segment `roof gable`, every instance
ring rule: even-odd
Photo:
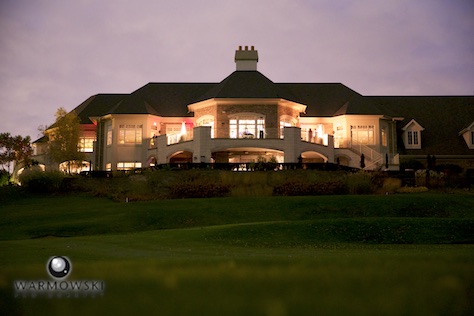
[[[463,129],[459,132],[459,135],[461,135],[472,130],[474,130],[474,120],[470,125]]]
[[[233,73],[202,95],[197,101],[201,101],[214,98],[281,98],[277,88],[273,82],[258,71],[234,71]]]
[[[415,119],[411,119],[408,124],[407,124],[403,127],[402,128],[403,132],[404,131],[411,129],[409,130],[416,130],[423,131],[424,129]]]

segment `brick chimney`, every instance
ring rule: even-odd
[[[239,46],[238,50],[236,50],[235,56],[236,70],[239,71],[257,71],[258,54],[257,50],[254,49],[254,46],[251,46],[250,51],[247,45],[244,50],[243,48],[242,50],[242,46]]]

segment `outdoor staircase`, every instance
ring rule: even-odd
[[[364,154],[365,161],[365,165],[364,170],[381,170],[385,169],[385,155],[381,153],[366,145],[360,145],[360,144],[346,149],[345,154],[351,157],[352,160],[358,164],[360,160],[361,155]],[[399,160],[399,154],[388,154],[388,160],[389,164],[388,169],[398,170]]]

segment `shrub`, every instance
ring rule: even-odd
[[[373,181],[372,176],[368,173],[363,171],[358,173],[348,174],[347,178],[347,182],[348,192],[351,194],[370,194],[374,192],[376,186],[372,183]]]
[[[21,185],[26,189],[31,192],[38,193],[47,193],[56,192],[60,190],[64,175],[58,171],[43,171],[38,168],[30,168],[23,171],[19,178]]]
[[[200,181],[195,181],[191,182],[183,183],[178,183],[171,185],[170,190],[170,194],[172,198],[200,198],[221,197],[226,196],[230,191],[230,186],[224,184],[216,183],[200,183]]]
[[[415,172],[415,182],[417,186],[428,186],[432,188],[439,187],[443,187],[445,184],[445,174],[441,172],[435,172],[437,171],[422,169],[424,170],[419,170]],[[429,178],[427,178],[427,174],[429,171]],[[429,183],[427,183],[427,180],[429,180]]]
[[[0,170],[0,186],[8,185],[10,177],[10,173],[8,171],[4,170]]]
[[[149,190],[154,193],[156,197],[165,198],[199,198],[220,197],[227,196],[230,192],[232,186],[231,182],[224,181],[220,175],[222,171],[206,170],[171,170],[167,171],[158,171],[146,175],[147,179],[147,185],[149,186]]]
[[[435,169],[436,171],[444,173],[450,175],[455,175],[460,174],[463,172],[463,168],[457,165],[453,164],[442,164],[435,167]]]
[[[409,169],[414,170],[424,169],[425,168],[422,162],[419,161],[414,159],[409,159],[411,160],[401,161],[400,164],[400,170],[405,170]]]
[[[289,181],[279,185],[276,185],[273,190],[273,195],[288,196],[294,196],[317,195],[329,195],[344,194],[346,191],[346,186],[344,182],[339,180],[332,180],[309,183],[305,181],[294,181]]]
[[[421,186],[417,187],[402,187],[400,188],[395,192],[400,193],[414,193],[427,192],[428,190],[428,188],[424,186]]]
[[[382,188],[383,192],[386,192],[391,193],[395,192],[399,189],[400,189],[402,184],[402,180],[397,178],[385,178],[383,182]]]

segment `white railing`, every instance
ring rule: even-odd
[[[191,131],[187,131],[186,133],[182,133],[174,134],[167,135],[167,144],[170,145],[186,141],[190,141],[193,140],[193,132]]]
[[[371,161],[379,161],[379,160],[384,158],[382,154],[377,151],[366,145],[361,144],[357,144],[350,147],[356,154],[360,155],[364,154],[365,158],[370,160]]]
[[[371,170],[381,168],[383,169],[387,163],[385,155],[380,155],[382,156],[378,159],[373,161],[369,161],[366,165],[364,169]],[[388,154],[388,165],[399,165],[399,154]]]

